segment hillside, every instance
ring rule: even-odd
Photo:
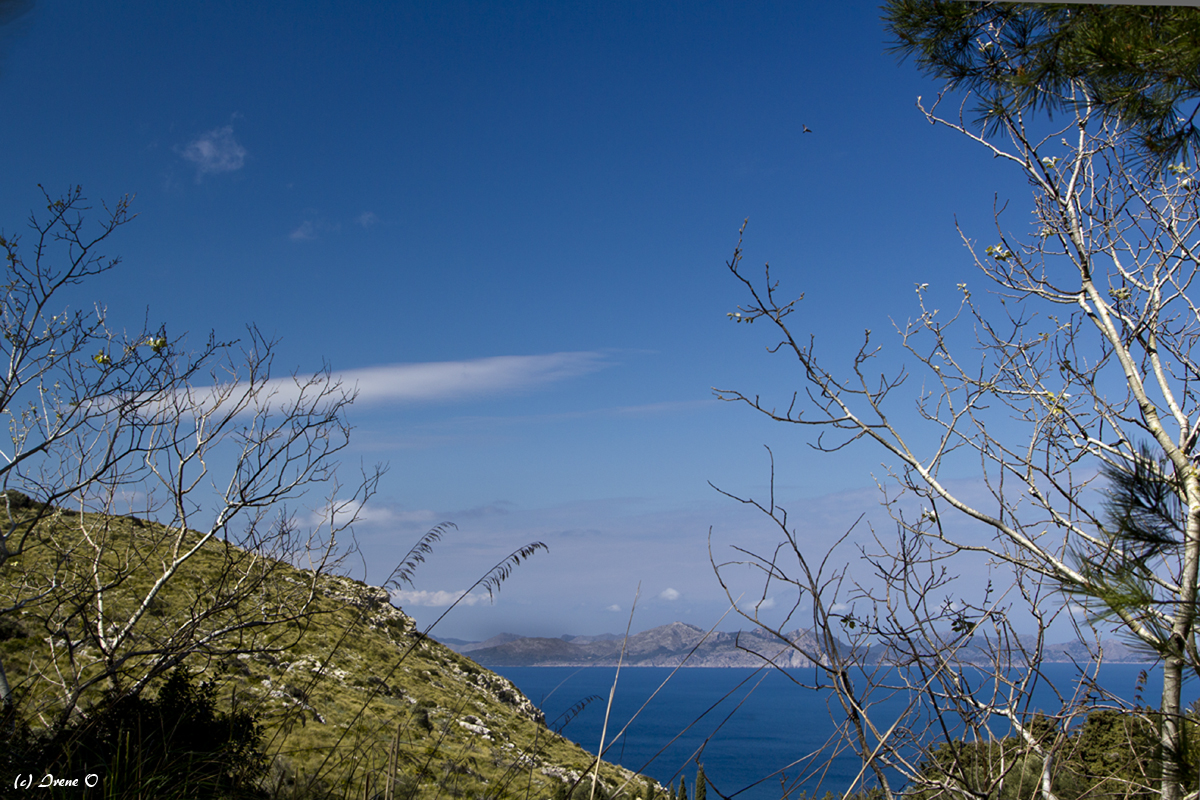
[[[231,641],[215,638],[183,662],[196,678],[216,680],[218,703],[260,714],[272,763],[272,790],[292,796],[362,797],[381,785],[390,762],[395,764],[396,797],[551,797],[592,763],[590,754],[547,728],[542,713],[508,681],[414,630],[414,621],[390,603],[388,591],[337,575],[319,575],[212,541],[198,551],[152,603],[121,667],[127,685],[150,649],[184,633],[195,636],[267,610],[292,596],[314,590],[308,614],[261,630],[247,626]],[[155,523],[129,518],[75,513],[56,509],[33,530],[40,544],[22,559],[10,559],[0,595],[0,609],[12,603],[22,587],[50,586],[49,593],[0,618],[0,654],[22,719],[36,727],[61,715],[71,681],[87,683],[104,664],[96,647],[85,643],[89,614],[121,616],[146,591],[147,573],[165,554],[171,535]],[[267,576],[254,595],[258,608],[219,608],[206,617],[195,612],[229,589],[231,562],[245,567],[239,575]],[[55,596],[54,586],[79,588],[90,569],[106,576],[103,607],[92,596]],[[627,770],[604,763],[599,774],[611,792],[632,777]],[[69,655],[53,643],[75,623],[83,626]],[[79,697],[76,714],[101,698],[104,683],[95,683]],[[87,562],[88,542],[105,541],[104,557]],[[640,778],[630,791],[641,793]]]

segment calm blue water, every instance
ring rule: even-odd
[[[777,800],[783,795],[781,778],[791,787],[805,770],[792,762],[822,747],[835,730],[827,703],[838,703],[828,695],[800,688],[779,672],[744,668],[679,669],[605,757],[666,784],[683,773],[693,785],[695,766],[687,764],[700,750],[707,777],[724,796],[738,795],[739,800]],[[495,670],[509,679],[542,708],[551,725],[559,715],[590,695],[600,696],[570,721],[561,733],[594,753],[598,748],[607,700],[615,672],[612,667],[560,668],[501,667]],[[622,669],[605,742],[610,742],[670,673],[670,669],[640,667]],[[1141,665],[1113,664],[1102,667],[1099,682],[1109,691],[1132,702]],[[820,784],[820,791],[845,789],[857,773],[861,763],[851,754],[834,759]],[[1142,695],[1146,705],[1158,706],[1162,675],[1152,670]],[[1046,673],[1058,686],[1069,687],[1075,667],[1054,664],[1045,666]],[[1051,712],[1061,707],[1047,687],[1035,697],[1034,706]],[[819,782],[814,777],[798,784],[812,795]],[[902,700],[881,705],[895,715],[903,708]],[[1197,687],[1189,683],[1186,703],[1195,698]],[[811,670],[796,677],[811,680]]]

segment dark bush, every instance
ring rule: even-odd
[[[262,748],[262,730],[256,717],[243,711],[220,712],[215,709],[215,684],[207,682],[195,686],[184,667],[177,668],[169,677],[154,700],[135,696],[108,697],[52,739],[33,737],[25,731],[11,730],[10,743],[24,753],[22,771],[38,778],[49,773],[70,779],[95,774],[100,779],[94,787],[63,789],[63,798],[186,798],[197,800],[248,800],[268,797],[258,785],[269,764]]]

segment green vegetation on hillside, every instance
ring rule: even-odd
[[[1047,718],[1036,718],[1029,728],[1053,762],[1049,770],[1044,770],[1044,759],[1016,738],[981,741],[944,741],[928,752],[921,766],[926,785],[909,795],[913,800],[969,796],[987,800],[1037,800],[1047,787],[1057,800],[1087,800],[1095,798],[1152,798],[1159,794],[1161,763],[1157,713],[1149,709],[1126,711],[1098,708],[1089,712],[1081,724],[1065,732]],[[1184,718],[1185,750],[1182,760],[1185,785],[1195,786],[1200,773],[1200,751],[1197,740],[1200,728],[1195,705]],[[1041,784],[1049,777],[1050,787]],[[941,789],[930,788],[940,783]]]
[[[22,580],[0,587],[0,603],[23,587],[69,582],[74,563],[90,570],[108,587],[105,610],[65,604],[52,593],[0,619],[0,650],[14,691],[15,705],[5,728],[11,770],[75,777],[80,769],[102,776],[92,795],[62,788],[62,796],[151,796],[171,796],[164,786],[141,776],[135,794],[115,794],[122,771],[155,769],[164,754],[197,761],[190,787],[176,786],[178,796],[194,796],[203,779],[222,797],[260,790],[274,797],[548,798],[562,794],[593,762],[591,755],[547,728],[541,713],[509,682],[421,634],[382,589],[333,574],[318,575],[215,540],[209,540],[159,594],[138,630],[132,657],[114,667],[93,645],[55,648],[55,638],[66,627],[104,624],[88,614],[126,614],[123,604],[145,595],[136,562],[161,560],[163,543],[172,541],[159,524],[127,517],[75,513],[17,502],[14,524],[35,526],[31,534],[47,545],[9,566]],[[195,614],[224,590],[230,559],[254,559],[265,576],[255,602],[281,604],[295,593],[316,593],[305,614],[271,627],[255,641],[221,642],[184,658],[179,671],[152,679],[144,693],[131,693],[126,676],[139,670],[137,650],[152,651],[183,624],[219,631],[229,616],[254,613],[248,606]],[[215,755],[178,742],[132,767],[126,753],[108,763],[90,762],[79,753],[104,753],[96,741],[102,727],[81,722],[113,719],[112,708],[126,708],[124,718],[144,722],[163,708],[180,707],[180,698],[191,698],[190,713],[205,725],[226,724],[225,754],[255,780],[248,786],[233,773],[210,774]],[[93,681],[74,709],[63,706],[72,697],[54,677],[74,671]],[[603,763],[599,789],[612,796],[634,775]],[[70,558],[89,537],[106,536],[105,556],[97,562]],[[640,778],[624,789],[631,798],[643,790]],[[48,750],[42,731],[58,737]],[[134,741],[146,731],[120,732]],[[69,719],[71,724],[55,730],[57,719]],[[263,770],[252,769],[261,753]],[[32,766],[46,752],[50,761]]]

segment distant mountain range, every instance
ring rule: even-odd
[[[777,666],[793,668],[811,666],[814,662],[761,629],[736,632],[712,632],[705,640],[705,630],[683,622],[674,622],[628,637],[622,664],[629,666],[676,667],[696,648],[684,666],[693,667],[759,667],[767,655]],[[467,642],[455,639],[441,640],[450,648],[487,667],[518,666],[615,666],[621,656],[623,637],[618,635],[580,636],[565,635],[559,638],[525,637],[510,633],[503,633],[481,642]],[[1085,647],[1077,642],[1044,646],[1044,660],[1048,663],[1086,662],[1090,660]],[[1103,642],[1106,663],[1149,661],[1145,657],[1118,641],[1107,640]],[[804,651],[815,654],[821,650],[812,632],[797,630],[787,633],[788,639]],[[968,662],[986,660],[982,651],[966,648],[959,657]]]

